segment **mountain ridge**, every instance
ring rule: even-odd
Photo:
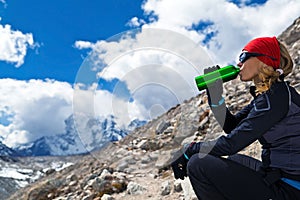
[[[75,155],[86,154],[92,151],[99,149],[107,143],[117,141],[121,139],[127,135],[135,128],[141,126],[147,122],[139,120],[136,119],[131,122],[128,127],[124,128],[118,127],[115,121],[115,117],[111,115],[105,118],[94,118],[90,117],[82,121],[86,121],[85,126],[81,132],[85,133],[85,135],[79,133],[75,123],[74,115],[70,115],[65,121],[66,127],[65,133],[54,135],[56,136],[44,136],[32,142],[25,144],[19,146],[11,149],[17,156],[66,156]]]

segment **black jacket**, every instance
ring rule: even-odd
[[[264,167],[273,167],[278,168],[289,174],[300,175],[300,96],[293,87],[289,86],[287,82],[279,82],[273,84],[269,90],[258,96],[248,105],[235,115],[231,114],[224,104],[216,108],[212,108],[213,113],[227,135],[222,136],[217,139],[212,141],[200,142],[190,146],[186,153],[190,154],[194,154],[198,152],[211,154],[217,156],[223,156],[235,154],[257,140],[262,144],[262,161]]]

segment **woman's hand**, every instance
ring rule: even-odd
[[[223,81],[221,79],[217,79],[213,84],[207,86],[209,87],[206,90],[208,97],[208,101],[210,105],[218,105],[220,100],[222,99],[223,89]],[[209,72],[215,71],[221,68],[217,65],[215,66],[209,67],[204,69],[204,74],[211,73]]]
[[[174,173],[175,179],[178,179],[179,178],[183,180],[187,175],[187,165],[188,161],[183,154],[173,162],[171,164],[172,169]]]

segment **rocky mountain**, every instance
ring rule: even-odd
[[[172,108],[162,115],[135,130],[121,140],[110,143],[99,151],[95,151],[88,155],[77,157],[74,161],[73,165],[60,171],[53,171],[52,175],[45,176],[34,183],[20,189],[8,199],[12,200],[17,199],[31,200],[46,199],[65,200],[69,199],[92,200],[138,200],[142,199],[159,200],[166,200],[175,199],[188,200],[197,199],[192,190],[188,179],[182,180],[175,180],[172,172],[170,168],[170,163],[175,152],[185,143],[192,141],[199,141],[208,140],[216,137],[223,133],[220,128],[208,106],[206,94],[202,93]],[[287,79],[300,93],[300,61],[299,57],[300,45],[300,17],[289,27],[278,38],[285,43],[293,56],[295,67],[293,72]],[[243,83],[238,80],[234,80],[229,83],[224,84],[226,102],[232,112],[236,112],[240,108],[249,103],[251,97],[248,92],[251,83]],[[260,159],[260,147],[259,143],[255,143],[240,152]]]
[[[20,156],[65,156],[70,155],[85,154],[89,152],[100,148],[109,142],[117,141],[123,138],[135,128],[141,126],[147,122],[141,121],[136,119],[131,122],[127,128],[118,127],[115,121],[115,117],[111,116],[104,118],[97,118],[81,115],[76,115],[82,123],[81,127],[76,127],[75,124],[74,115],[72,115],[65,120],[65,133],[52,136],[48,136],[40,138],[33,142],[19,146],[13,150]]]
[[[0,157],[1,159],[5,159],[5,157],[11,157],[16,155],[16,152],[12,149],[8,147],[5,145],[0,141]]]

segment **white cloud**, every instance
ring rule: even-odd
[[[194,82],[194,77],[202,73],[202,66],[206,66],[212,64],[209,56],[205,50],[187,37],[177,32],[168,30],[153,28],[144,28],[141,30],[136,30],[132,32],[127,32],[110,38],[106,41],[98,41],[94,46],[93,51],[82,64],[82,68],[78,71],[76,83],[91,83],[93,81],[97,81],[96,77],[110,81],[116,79],[123,83],[115,86],[114,91],[110,93],[106,92],[101,94],[104,96],[110,94],[113,99],[112,106],[114,115],[119,117],[122,122],[127,121],[134,116],[138,116],[147,119],[151,119],[162,113],[154,111],[158,107],[165,111],[177,104],[181,103],[192,96],[195,96],[198,92]],[[127,96],[131,96],[134,100],[134,104],[125,105],[123,97],[124,91],[124,83],[129,91]],[[110,104],[102,104],[102,111],[106,110]],[[134,110],[132,107],[135,107],[135,115],[128,112]],[[89,70],[91,71],[95,70],[94,73],[85,73]],[[94,110],[86,108],[83,110]],[[86,105],[92,105],[92,102]]]
[[[177,30],[190,37],[194,35],[195,31],[187,28],[202,21],[208,21],[213,22],[213,26],[198,32],[196,36],[205,37],[206,30],[211,29],[218,32],[213,39],[208,43],[208,48],[214,56],[216,62],[221,63],[227,63],[233,61],[244,45],[250,40],[255,37],[264,36],[271,36],[280,34],[288,26],[299,16],[300,4],[299,0],[268,0],[264,5],[250,6],[245,6],[246,1],[241,2],[241,7],[224,0],[192,0],[188,1],[180,0],[149,0],[144,3],[143,7],[146,13],[152,18],[157,20],[143,26],[166,28],[173,30]]]
[[[136,17],[133,17],[127,24],[128,26],[133,27],[140,27],[142,25],[146,23],[143,19],[140,19]]]
[[[142,105],[135,101],[136,102],[129,102],[123,99],[117,98],[110,93],[106,91],[103,91],[99,90],[95,92],[94,101],[94,110],[97,116],[98,115],[105,116],[112,115],[116,117],[115,119],[118,124],[120,127],[129,125],[129,123],[133,120],[137,118],[141,120],[146,118],[144,113],[146,112],[144,105]]]
[[[116,116],[120,126],[125,125],[137,117],[142,118],[140,111],[143,108],[135,102],[127,103],[129,102],[119,99],[112,100],[113,95],[106,91],[97,91],[95,86],[82,90],[76,89],[74,94],[74,89],[69,83],[52,80],[31,80],[25,81],[10,79],[0,79],[0,119],[7,122],[0,124],[0,137],[3,143],[10,147],[13,147],[24,143],[31,142],[43,136],[51,136],[65,133],[65,120],[72,114],[76,112],[85,114],[91,117],[104,117],[111,114]],[[120,113],[118,108],[128,108],[126,117],[121,118],[124,113]]]
[[[93,48],[93,44],[91,42],[83,41],[76,41],[75,44],[75,48],[82,49],[86,49]]]
[[[10,25],[4,25],[4,26],[0,24],[0,60],[15,64],[16,67],[20,67],[24,62],[24,59],[26,55],[28,47],[29,48],[33,48],[34,46],[34,42],[33,37],[31,33],[27,33],[25,34],[20,31],[18,31],[12,30]]]
[[[88,88],[82,87],[78,83],[75,87],[73,95],[73,112],[75,115],[75,119],[77,122],[76,115],[80,116],[83,114],[90,117],[106,117],[110,115],[115,116],[115,120],[117,121],[119,126],[125,126],[129,124],[133,120],[137,118],[142,120],[146,118],[145,115],[146,111],[145,110],[144,105],[140,105],[139,103],[134,101],[129,103],[127,100],[117,97],[113,94],[105,90],[99,90],[95,84]]]
[[[32,141],[40,137],[53,135],[64,132],[65,125],[64,121],[72,112],[72,87],[67,83],[50,80],[43,81],[41,80],[36,80],[22,81],[11,79],[0,79],[0,111],[11,116],[9,120],[11,123],[8,125],[0,125],[1,135],[4,139],[3,143],[12,146],[22,143]]]

